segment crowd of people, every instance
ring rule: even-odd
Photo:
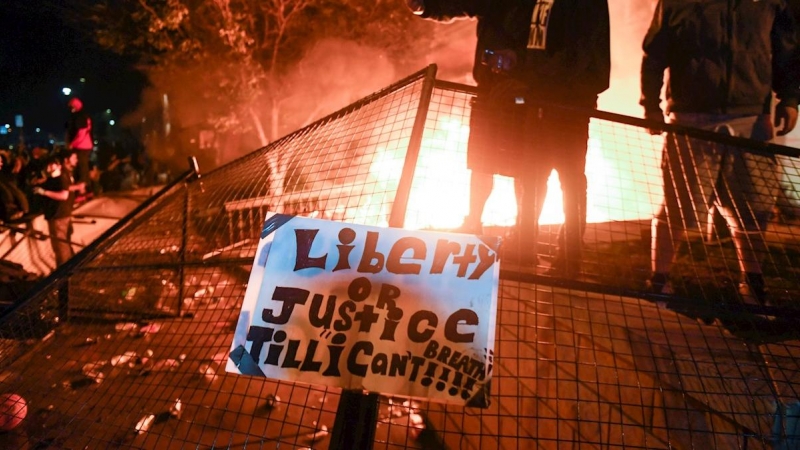
[[[66,127],[66,137],[63,145],[54,145],[50,148],[36,146],[29,149],[23,144],[13,149],[0,149],[0,232],[5,228],[17,229],[21,225],[28,226],[36,216],[43,215],[48,224],[48,232],[57,264],[61,264],[72,256],[71,235],[71,217],[74,208],[87,201],[104,193],[135,188],[139,181],[139,172],[129,156],[121,156],[111,148],[97,147],[93,138],[91,117],[84,111],[82,103],[78,98],[72,98],[68,104],[70,111]]]

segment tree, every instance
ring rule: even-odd
[[[314,76],[309,76],[309,65],[302,62],[310,57],[336,67],[383,64],[387,72],[408,73],[408,56],[414,45],[408,35],[424,38],[431,35],[431,25],[410,15],[403,2],[394,0],[85,0],[73,9],[76,19],[93,31],[94,39],[102,46],[122,54],[133,55],[159,95],[152,95],[153,103],[169,99],[170,119],[184,127],[211,127],[219,133],[255,136],[257,145],[263,145],[347,103],[333,105],[318,97],[305,108],[297,100],[302,93],[314,92],[316,96],[331,96],[341,102],[361,97],[385,86],[387,77],[375,77],[374,71],[365,72],[365,80],[351,80],[352,84],[337,89],[350,89],[351,95],[317,89],[313,86],[337,80],[320,79],[318,66]],[[331,37],[344,52],[332,51]],[[392,73],[390,81],[399,77]]]

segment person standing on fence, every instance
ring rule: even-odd
[[[800,93],[800,50],[797,43],[796,25],[786,0],[739,1],[735,0],[710,0],[699,2],[680,0],[659,0],[649,29],[643,41],[644,55],[641,70],[641,103],[647,120],[664,122],[660,98],[665,70],[669,73],[666,95],[667,112],[671,123],[762,141],[772,139],[774,130],[770,115],[773,91],[778,100],[773,119],[778,135],[785,135],[796,126]],[[662,164],[665,200],[654,218],[652,228],[652,275],[647,287],[657,293],[672,293],[668,277],[678,239],[686,230],[698,228],[708,217],[709,208],[714,207],[722,214],[731,229],[741,272],[739,292],[745,302],[766,304],[767,295],[760,261],[768,251],[763,237],[779,191],[778,168],[774,156],[748,152],[744,149],[672,134],[666,137]]]
[[[610,74],[610,35],[607,0],[528,0],[495,2],[486,0],[407,0],[408,7],[421,17],[439,21],[470,17],[477,18],[477,42],[473,72],[479,90],[472,106],[467,162],[472,172],[470,191],[470,210],[460,231],[471,233],[482,233],[482,214],[493,187],[493,174],[513,176],[516,180],[519,243],[503,258],[517,258],[522,265],[537,265],[538,222],[546,193],[548,176],[553,169],[557,170],[562,187],[565,222],[560,232],[558,249],[551,273],[559,276],[574,277],[579,271],[587,201],[585,167],[590,116],[600,93],[608,89]]]
[[[83,182],[89,182],[89,163],[94,144],[92,132],[92,121],[90,116],[84,109],[82,101],[79,98],[75,97],[69,100],[68,105],[70,111],[70,115],[67,124],[67,129],[66,142],[68,150],[76,151],[78,156],[78,166],[75,175],[76,181]]]
[[[71,243],[71,219],[74,196],[70,190],[72,183],[69,173],[63,169],[63,164],[59,156],[51,155],[46,162],[47,180],[41,185],[34,188],[34,194],[38,195],[43,197],[43,204],[44,216],[48,224],[48,229],[52,248],[54,252],[57,267],[63,264],[74,255]]]

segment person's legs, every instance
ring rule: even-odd
[[[77,169],[74,175],[74,180],[76,183],[81,182],[89,182],[89,162],[90,158],[91,150],[77,150],[76,153],[78,158],[78,162]]]
[[[57,266],[60,266],[70,259],[73,253],[69,239],[69,229],[71,220],[70,216],[65,218],[57,219],[52,219],[48,221],[48,230],[50,237],[51,246],[54,253]]]
[[[676,246],[678,241],[675,231],[671,229],[662,205],[661,212],[654,217],[652,221],[651,236],[651,268],[652,274],[648,284],[648,288],[655,293],[671,293],[671,289],[668,282],[670,269],[674,258]]]
[[[515,179],[515,191],[518,206],[517,229],[518,238],[516,244],[517,248],[511,249],[512,257],[516,253],[521,263],[531,265],[536,265],[538,261],[538,253],[539,219],[547,192],[547,178],[544,168],[550,169],[548,165],[543,164],[539,165],[531,165],[524,173]]]
[[[478,234],[482,233],[482,222],[481,220],[485,205],[490,195],[493,188],[493,174],[477,172],[473,170],[470,179],[470,191],[469,212],[459,230],[466,233]]]
[[[773,156],[760,155],[746,152],[738,148],[729,148],[726,154],[722,177],[717,187],[719,199],[718,207],[732,232],[732,241],[736,249],[741,277],[739,291],[745,301],[753,301],[763,304],[767,303],[767,295],[761,263],[768,253],[767,245],[763,234],[771,217],[780,186],[777,174],[778,168],[776,160]],[[764,140],[769,138],[771,125],[765,116],[737,118],[718,128],[718,132]]]
[[[574,276],[579,271],[586,220],[587,196],[587,179],[585,173],[589,117],[580,117],[557,118],[547,121],[546,131],[548,150],[553,155],[553,164],[558,173],[563,195],[563,207],[565,220],[559,232],[559,240],[555,268],[568,276]]]

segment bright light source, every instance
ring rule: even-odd
[[[65,88],[62,88],[62,92],[65,96],[69,96],[70,95],[72,91],[71,88],[67,87],[63,87]]]
[[[109,125],[113,126],[114,124],[115,126],[115,119],[114,121],[113,119],[109,121]]]
[[[37,133],[41,132],[41,129],[37,127],[35,130]]]
[[[86,79],[82,77],[78,80],[82,83],[85,83],[86,81]]]
[[[107,114],[111,114],[111,109],[107,109],[106,112]]]
[[[6,124],[3,126],[7,129],[10,129],[11,128],[10,124]]]

